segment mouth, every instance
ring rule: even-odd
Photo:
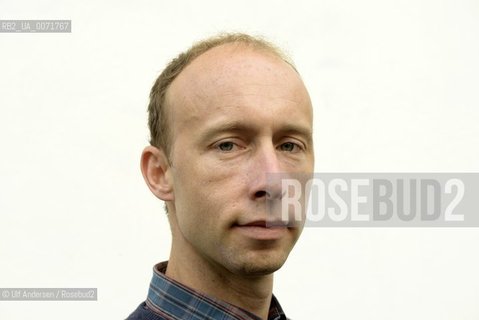
[[[245,223],[237,223],[233,225],[233,229],[238,231],[244,236],[258,240],[277,240],[284,236],[288,231],[290,229],[287,224],[283,221],[273,221],[261,220],[258,220]]]

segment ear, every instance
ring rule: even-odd
[[[168,201],[173,201],[174,199],[173,187],[170,166],[168,159],[165,154],[164,151],[152,146],[148,146],[142,151],[141,162],[141,170],[145,181],[152,193],[161,200]]]

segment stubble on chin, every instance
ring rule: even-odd
[[[225,255],[225,267],[231,272],[238,275],[250,277],[251,276],[263,276],[272,274],[283,266],[289,254],[290,250],[286,250],[279,252],[267,252],[263,253],[253,252],[245,253],[241,255],[237,253],[230,252]]]

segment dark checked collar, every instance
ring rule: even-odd
[[[243,309],[217,299],[199,293],[193,289],[186,286],[166,276],[167,261],[157,264],[153,269],[153,276],[150,285],[146,304],[149,309],[161,317],[174,320],[193,319],[199,320],[204,319],[241,320],[261,320],[259,317]],[[287,319],[278,301],[273,294],[269,311],[268,320],[285,320]]]

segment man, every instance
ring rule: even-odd
[[[301,233],[302,225],[288,225],[280,222],[275,215],[268,213],[271,203],[281,201],[283,193],[279,179],[268,179],[270,173],[312,173],[314,160],[312,137],[312,107],[308,93],[297,71],[282,53],[268,42],[243,34],[227,34],[200,42],[172,61],[158,78],[151,91],[149,108],[149,123],[152,144],[144,149],[141,160],[141,168],[145,181],[154,195],[165,202],[172,234],[172,243],[169,261],[155,265],[147,300],[134,311],[128,319],[287,319],[273,293],[273,272],[282,266]]]

